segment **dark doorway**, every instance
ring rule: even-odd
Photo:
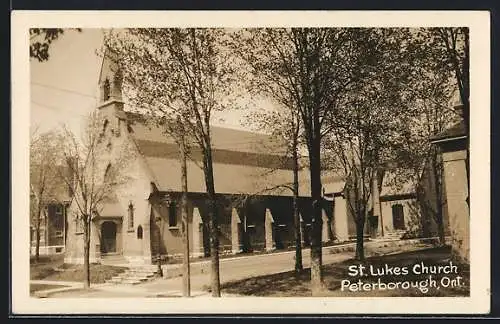
[[[393,228],[397,230],[401,230],[405,229],[404,218],[403,206],[400,204],[392,205]]]
[[[108,221],[102,223],[101,228],[101,253],[116,253],[116,238],[117,226],[114,222]]]

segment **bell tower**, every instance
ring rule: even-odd
[[[123,103],[122,89],[123,77],[116,56],[109,51],[106,51],[103,56],[98,85],[99,87],[99,95],[97,108],[100,114],[105,121],[105,127],[110,129],[110,130],[114,135],[119,136],[121,132],[121,128],[125,123],[121,122],[126,118],[123,110],[124,102]]]

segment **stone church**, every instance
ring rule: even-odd
[[[180,222],[181,175],[178,148],[173,139],[166,135],[160,127],[146,123],[141,114],[129,111],[122,95],[122,85],[113,60],[104,57],[99,78],[100,96],[97,110],[105,120],[103,127],[104,144],[114,148],[127,143],[132,149],[128,170],[121,170],[129,176],[128,182],[107,199],[92,221],[90,256],[91,262],[112,261],[149,264],[160,258],[179,258],[183,250]],[[219,237],[221,253],[233,253],[265,251],[291,248],[295,245],[292,206],[292,192],[285,187],[292,182],[292,163],[285,157],[283,145],[262,134],[213,126],[212,132],[214,175],[218,206]],[[209,255],[208,220],[204,178],[201,166],[201,154],[193,149],[187,162],[188,196],[188,211],[190,251],[193,257]],[[355,224],[347,209],[343,191],[345,183],[342,179],[324,176],[325,198],[323,202],[323,243],[349,241],[355,237]],[[69,211],[67,223],[65,263],[83,263],[83,231]],[[299,206],[304,247],[310,243],[309,233],[311,224],[308,171],[304,170],[301,174]],[[401,200],[399,207],[388,209],[385,222],[389,229],[405,227],[405,202],[415,198],[409,192],[402,195],[389,195],[385,201]],[[367,225],[366,232],[368,236],[378,230]]]

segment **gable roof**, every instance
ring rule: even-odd
[[[448,140],[458,139],[467,136],[466,131],[465,124],[463,120],[462,120],[449,128],[438,134],[432,137],[431,138],[431,142],[436,143],[436,142],[440,142]]]
[[[415,188],[410,180],[403,182],[399,182],[396,178],[398,177],[397,170],[386,170],[383,179],[382,188],[380,194],[381,197],[386,196],[393,196],[415,194]]]
[[[290,160],[285,157],[286,147],[267,135],[246,131],[214,126],[211,128],[212,144],[212,151],[215,187],[216,192],[228,194],[273,195],[291,195],[291,191],[287,188],[292,180],[292,174]],[[149,125],[141,116],[134,113],[127,112],[128,130],[149,170],[157,188],[161,191],[181,191],[181,174],[178,148],[173,138],[165,133],[162,128],[156,125]],[[190,150],[187,166],[188,192],[206,192],[204,175],[202,167],[202,154],[196,144]]]
[[[261,153],[282,156],[286,153],[286,146],[269,135],[253,132],[216,126],[211,126],[211,132],[212,148],[231,151],[253,153]],[[129,123],[131,134],[136,141],[143,141],[154,142],[160,144],[175,144],[174,140],[171,136],[167,135],[163,129],[157,125],[153,125],[146,123],[144,117],[136,113],[128,112],[124,112]]]
[[[107,199],[105,199],[99,207],[99,210],[97,210],[99,217],[116,217],[123,216],[124,213],[122,207],[119,202],[116,196],[114,195],[113,195]]]

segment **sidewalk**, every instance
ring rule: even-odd
[[[181,265],[173,264],[167,266],[166,277],[156,279],[136,285],[120,284],[112,284],[108,283],[91,285],[91,290],[83,291],[82,283],[69,283],[72,287],[62,290],[44,291],[46,298],[50,293],[50,297],[140,297],[145,298],[182,297],[182,277],[178,275],[173,276],[176,270],[180,270]],[[238,280],[289,271],[293,271],[295,251],[288,251],[276,253],[220,259],[220,276],[221,284]],[[366,242],[365,247],[368,255],[389,254],[423,249],[431,247],[432,243],[421,240],[392,240],[390,241]],[[210,260],[191,263],[191,297],[211,297],[211,293],[207,292],[210,282]],[[344,261],[353,257],[355,243],[323,247],[323,264],[330,264]],[[310,268],[310,254],[309,249],[303,249],[303,268]],[[65,284],[62,282],[54,282],[54,284]],[[222,294],[227,297],[236,295]]]
[[[418,244],[425,241],[438,241],[438,237],[430,237],[432,238],[400,240],[387,238],[380,238],[376,240],[368,241],[364,243],[365,248],[374,248],[388,246],[402,246]],[[261,260],[266,258],[270,258],[278,256],[286,256],[295,257],[295,250],[288,251],[267,253],[253,255],[237,256],[227,258],[219,259],[220,265],[227,263],[245,260]],[[326,246],[322,246],[323,255],[324,257],[330,254],[336,254],[346,252],[354,252],[356,244],[355,242],[348,242],[348,243]],[[176,264],[167,264],[162,266],[164,278],[174,278],[182,276],[182,263],[178,263]],[[190,262],[191,275],[199,274],[210,271],[211,260],[205,260]],[[302,249],[302,255],[306,257],[310,256],[310,248],[308,247]]]
[[[42,290],[35,291],[31,294],[36,297],[41,298],[45,298],[53,294],[63,292],[78,290],[83,288],[83,282],[63,281],[37,280],[30,280],[30,285],[34,284],[37,285],[42,285],[61,286],[58,288],[54,288]]]

